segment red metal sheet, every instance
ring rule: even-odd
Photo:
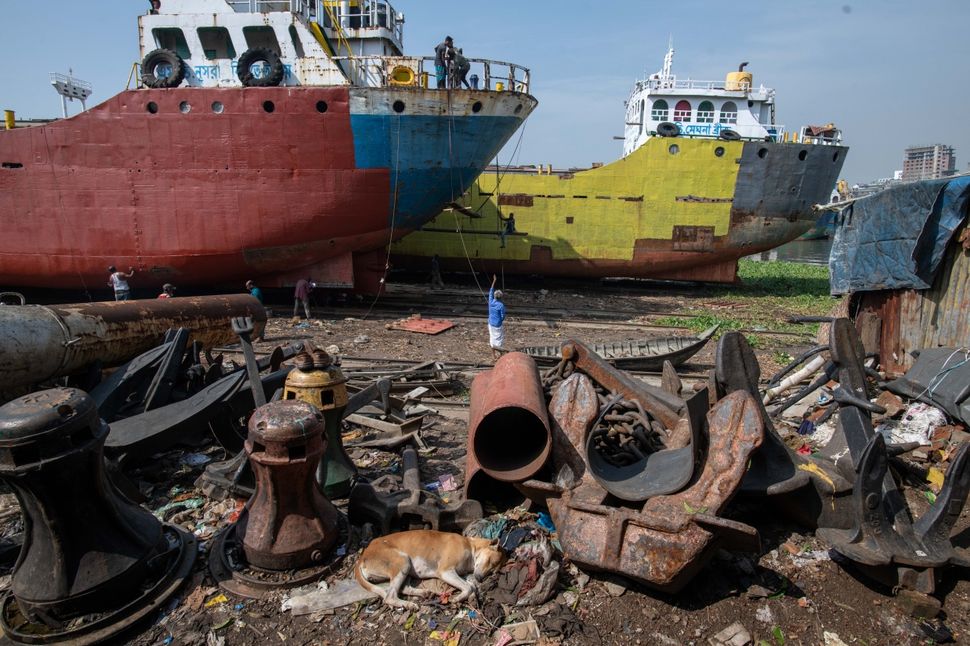
[[[419,333],[432,335],[436,335],[449,329],[456,327],[454,323],[448,320],[426,319],[416,316],[398,321],[389,325],[389,329]]]

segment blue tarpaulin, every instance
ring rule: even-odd
[[[929,288],[942,261],[946,248],[955,232],[965,221],[970,200],[970,175],[952,179],[915,182],[894,187],[854,202],[841,211],[836,219],[836,230],[830,257],[831,291],[833,295],[865,291],[906,288],[921,290]]]

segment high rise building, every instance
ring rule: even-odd
[[[952,147],[941,144],[910,147],[905,150],[902,177],[903,181],[913,181],[927,179],[939,179],[955,174],[956,162],[955,153]]]

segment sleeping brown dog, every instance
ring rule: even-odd
[[[357,580],[364,588],[381,596],[387,605],[417,610],[419,604],[401,599],[401,593],[411,596],[427,596],[429,592],[406,584],[410,576],[422,579],[437,578],[458,589],[460,593],[456,600],[463,601],[476,592],[478,583],[502,563],[505,557],[495,541],[478,538],[470,538],[457,534],[428,530],[414,530],[377,538],[366,547],[358,560],[355,570]],[[374,584],[389,582],[386,589]]]

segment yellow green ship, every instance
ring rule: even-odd
[[[428,269],[431,257],[437,254],[442,269],[514,273],[553,276],[605,277],[616,276],[733,283],[739,258],[781,245],[807,232],[816,222],[815,204],[828,202],[848,151],[841,143],[841,133],[832,125],[802,128],[791,132],[775,122],[774,90],[753,84],[753,76],[741,67],[722,82],[680,81],[671,72],[673,53],[669,49],[662,71],[637,83],[627,105],[624,157],[612,163],[582,170],[538,166],[488,169],[460,200],[416,232],[392,244],[393,266]]]

